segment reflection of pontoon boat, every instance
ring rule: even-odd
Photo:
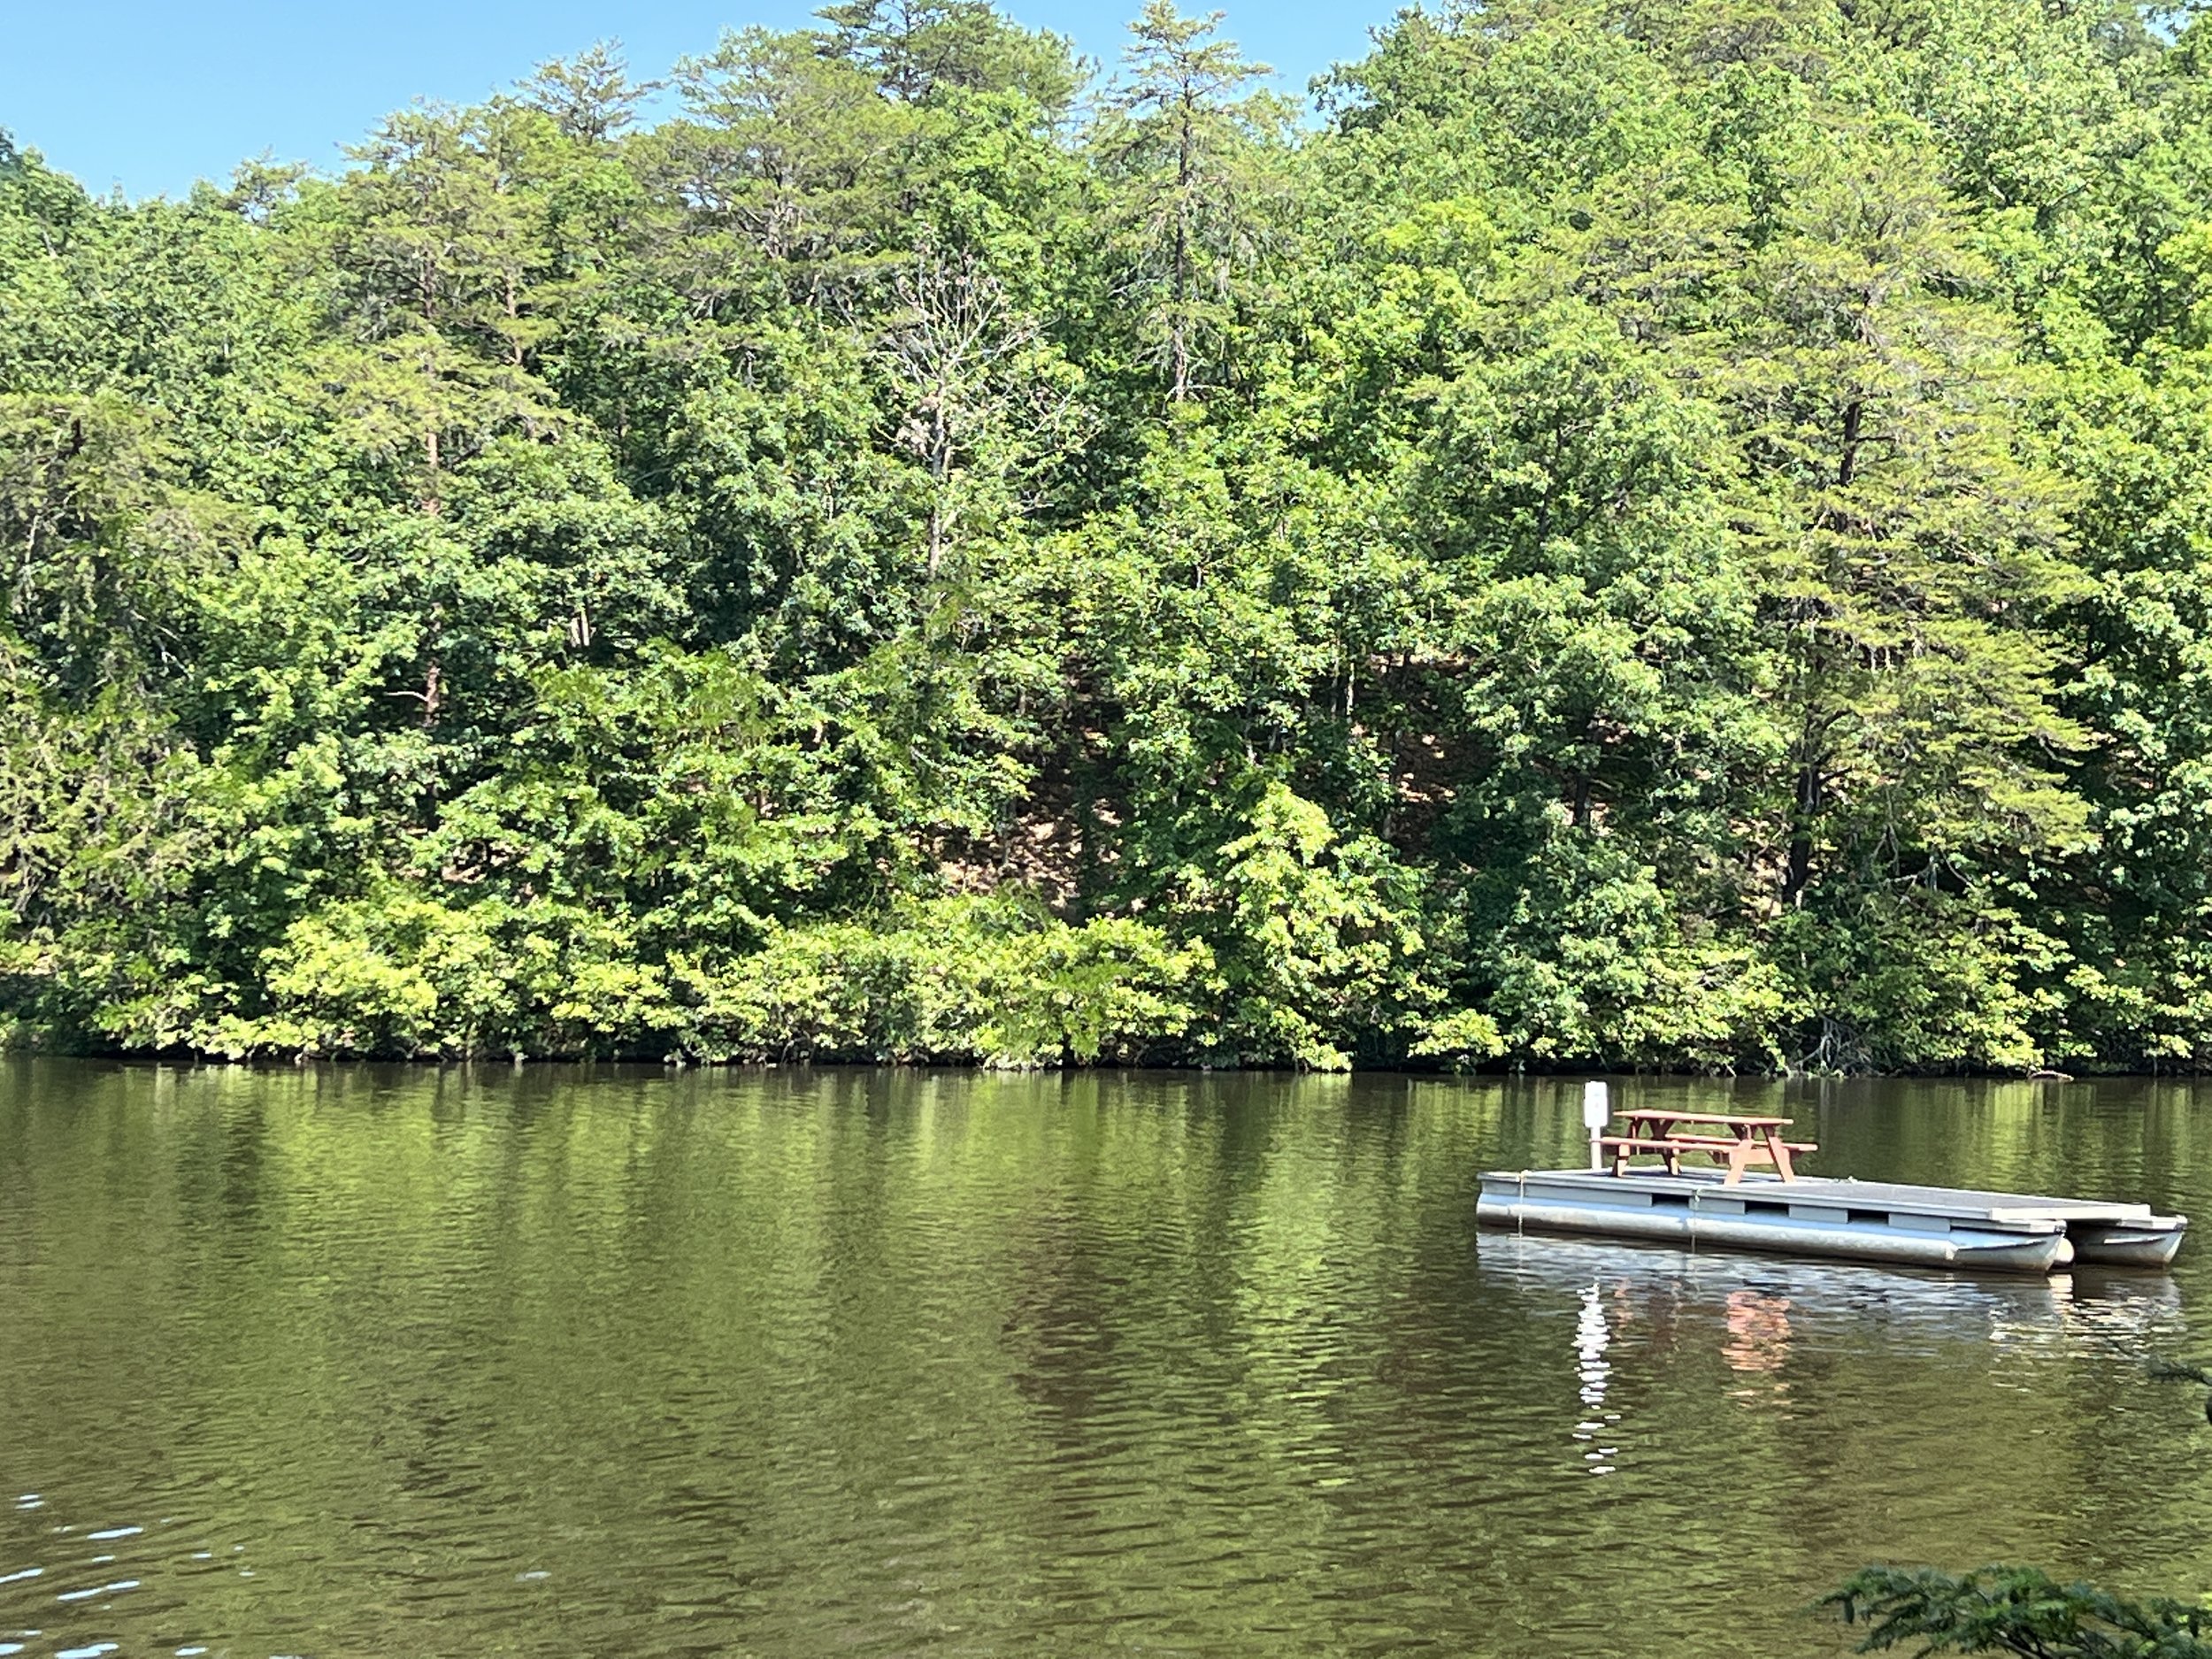
[[[1786,1403],[1794,1391],[1829,1369],[1793,1364],[1799,1356],[1864,1352],[1871,1342],[1896,1351],[1931,1353],[1985,1342],[2011,1359],[2027,1353],[2137,1355],[2186,1340],[2180,1291],[2169,1275],[2092,1269],[2041,1275],[1973,1276],[1847,1262],[1701,1254],[1657,1244],[1493,1233],[1485,1236],[1476,1260],[1479,1278],[1552,1311],[1552,1329],[1564,1331],[1555,1315],[1571,1309],[1575,1371],[1571,1439],[1577,1466],[1590,1477],[1609,1476],[1655,1449],[1637,1409],[1640,1391],[1617,1389],[1623,1363],[1637,1370],[1673,1351],[1717,1357],[1732,1375],[1721,1383],[1727,1398],[1750,1405]]]
[[[1621,1174],[1604,1170],[1493,1171],[1483,1174],[1477,1217],[1485,1225],[1533,1231],[1598,1233],[1616,1237],[1936,1267],[2043,1272],[2074,1263],[2159,1268],[2172,1261],[2187,1226],[2186,1217],[2154,1216],[2147,1205],[1799,1176],[1793,1180],[1753,1177],[1726,1183],[1720,1173],[1631,1169]]]
[[[2086,1268],[2036,1278],[1973,1279],[1848,1262],[1775,1259],[1751,1264],[1736,1256],[1701,1256],[1678,1248],[1589,1240],[1488,1235],[1477,1259],[1481,1276],[1574,1299],[1594,1286],[1640,1308],[1708,1309],[1725,1324],[1731,1340],[1747,1353],[1758,1348],[1775,1309],[1787,1309],[1794,1320],[1872,1317],[1893,1333],[1955,1340],[1978,1320],[1989,1335],[2013,1340],[2080,1334],[2103,1342],[2178,1340],[2182,1331],[2180,1293],[2171,1278]]]

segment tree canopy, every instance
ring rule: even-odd
[[[395,113],[331,177],[257,162],[183,200],[92,198],[15,134],[0,157],[0,999],[20,1041],[133,1051],[275,1054],[1873,1069],[2198,1068],[2212,1061],[2212,22],[2102,0],[1499,0],[1408,10],[1296,108],[1210,18],[1152,0],[1105,69],[979,0],[834,4],[804,31],[737,30],[678,66],[664,119],[611,45],[544,66],[482,105]]]

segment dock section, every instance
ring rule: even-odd
[[[1530,1231],[1562,1232],[1966,1270],[2047,1272],[2073,1262],[2157,1268],[2172,1261],[2188,1225],[2185,1217],[2154,1216],[2149,1205],[1803,1176],[1792,1179],[1752,1176],[1727,1183],[1720,1171],[1667,1172],[1636,1167],[1618,1175],[1608,1170],[1493,1171],[1483,1174],[1477,1217],[1482,1225]]]

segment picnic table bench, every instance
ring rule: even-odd
[[[1597,1146],[1611,1154],[1612,1173],[1624,1176],[1631,1157],[1640,1152],[1658,1153],[1669,1175],[1678,1175],[1683,1154],[1705,1154],[1726,1169],[1724,1185],[1739,1184],[1747,1169],[1755,1164],[1771,1165],[1785,1182],[1796,1179],[1792,1155],[1816,1151],[1816,1144],[1786,1141],[1781,1133],[1793,1120],[1782,1118],[1700,1112],[1671,1108],[1630,1109],[1620,1114],[1625,1133],[1596,1137]],[[1684,1125],[1694,1126],[1686,1133],[1676,1127]]]

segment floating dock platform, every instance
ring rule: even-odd
[[[1606,1169],[1484,1172],[1477,1218],[1486,1225],[1975,1271],[2046,1273],[2074,1263],[2156,1268],[2171,1263],[2187,1228],[2186,1217],[2156,1216],[2147,1205],[1801,1176],[1793,1180],[1753,1176],[1730,1185],[1719,1171],[1672,1174],[1636,1167],[1617,1177]]]

